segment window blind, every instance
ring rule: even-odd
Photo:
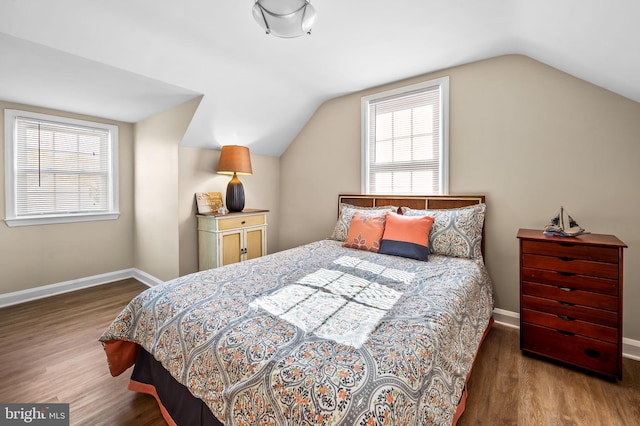
[[[69,215],[110,212],[112,206],[111,146],[109,130],[49,121],[17,116],[15,124],[15,218],[40,215]]]
[[[444,162],[442,125],[443,119],[443,103],[441,85],[435,84],[367,100],[366,147],[366,178],[368,185],[364,192],[383,194],[443,194],[443,166]]]

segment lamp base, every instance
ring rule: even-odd
[[[227,187],[226,196],[226,206],[229,211],[234,212],[239,212],[244,209],[245,201],[245,197],[243,185],[235,173],[229,182]]]

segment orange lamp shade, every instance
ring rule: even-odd
[[[222,146],[218,167],[216,173],[233,175],[235,172],[239,175],[252,175],[252,168],[249,148],[247,147],[235,145]]]

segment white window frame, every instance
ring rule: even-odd
[[[5,133],[5,221],[9,227],[50,224],[108,220],[116,220],[119,216],[119,191],[118,168],[118,127],[113,125],[19,110],[5,109],[4,119]],[[108,166],[110,175],[110,192],[108,196],[108,208],[106,212],[80,212],[56,214],[28,215],[17,215],[17,151],[16,147],[17,141],[17,131],[16,120],[20,117],[65,125],[89,127],[109,131],[109,141],[111,152]]]
[[[361,133],[362,137],[361,144],[361,192],[365,194],[370,194],[369,181],[369,104],[374,101],[384,98],[397,97],[417,91],[437,86],[440,91],[440,106],[441,116],[439,142],[440,155],[439,162],[441,176],[440,177],[439,192],[436,194],[419,194],[422,195],[447,195],[449,192],[449,76],[435,79],[378,93],[362,97],[361,102]],[[398,193],[392,195],[411,195]]]

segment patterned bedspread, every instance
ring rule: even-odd
[[[492,284],[482,262],[434,255],[424,262],[344,248],[336,241],[326,240],[238,264],[181,277],[145,291],[132,300],[100,338],[101,342],[123,340],[137,343],[153,355],[193,395],[203,400],[224,425],[320,425],[451,424],[465,381],[493,310]]]

